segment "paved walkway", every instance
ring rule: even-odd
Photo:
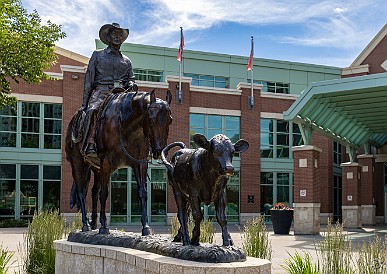
[[[288,252],[293,255],[296,251],[305,250],[311,253],[312,257],[316,258],[315,248],[315,244],[322,239],[322,235],[308,235],[302,236],[298,235],[294,235],[292,229],[289,235],[275,235],[269,225],[269,238],[271,242],[273,252],[272,261],[272,273],[286,273],[281,267],[284,259],[289,257]],[[13,258],[14,262],[9,270],[9,273],[19,273],[18,270],[21,269],[21,262],[22,264],[19,245],[23,243],[23,235],[27,232],[27,228],[0,228],[0,243],[3,242],[3,247],[7,247],[11,251],[15,252],[15,256]],[[376,226],[368,226],[361,229],[351,230],[347,231],[350,238],[355,246],[360,242],[369,240],[376,234],[383,236],[387,234],[387,225],[378,225]],[[236,246],[242,247],[242,236],[238,227],[238,226],[230,224],[229,227],[230,232]],[[165,226],[153,226],[152,228],[154,233],[159,234],[169,235],[169,227]],[[130,226],[120,227],[111,226],[110,229],[123,229],[126,231],[138,232],[142,229],[138,226]],[[215,244],[222,244],[220,228],[216,226]],[[326,227],[322,225],[321,232],[325,231]]]

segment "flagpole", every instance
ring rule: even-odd
[[[179,91],[181,91],[181,85],[182,71],[182,63],[183,59],[181,59],[181,62],[179,64]]]
[[[249,109],[252,109],[254,105],[254,99],[253,88],[254,78],[253,67],[253,63],[254,47],[253,36],[251,36],[251,52],[250,54],[248,67],[251,71],[251,95],[249,99]]]
[[[183,58],[184,42],[183,29],[184,28],[180,27],[180,45],[179,47],[177,60],[179,61],[179,85],[176,98],[178,103],[182,103],[182,68]]]

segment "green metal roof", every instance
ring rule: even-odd
[[[284,119],[290,121],[296,122],[305,128],[309,128],[339,142],[356,149],[367,143],[371,143],[375,147],[383,146],[387,141],[387,73],[376,74],[370,75],[318,82],[314,83],[306,88],[299,97],[293,104],[284,114]]]

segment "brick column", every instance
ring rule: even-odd
[[[361,201],[362,223],[364,225],[376,225],[376,209],[374,193],[375,181],[374,183],[375,170],[374,165],[375,167],[375,155],[365,154],[357,156],[359,164],[362,166],[361,187]]]
[[[320,177],[319,168],[319,164],[321,149],[317,147],[309,145],[292,147],[294,160],[294,234],[306,234],[311,235],[320,233],[320,206],[319,191],[318,189]]]
[[[342,205],[343,223],[345,227],[350,228],[362,228],[361,211],[361,170],[362,166],[358,163],[353,162],[341,163],[342,171]]]
[[[252,109],[249,109],[248,102],[248,98],[251,94],[251,85],[246,83],[239,83],[236,89],[241,90],[240,107],[241,111],[240,124],[240,137],[248,141],[249,143],[249,149],[245,152],[240,154],[241,159],[240,174],[240,223],[244,223],[249,220],[259,215],[260,209],[260,160],[259,156],[260,138],[260,119],[261,99],[260,94],[262,87],[262,85],[253,84],[254,94],[254,105]]]

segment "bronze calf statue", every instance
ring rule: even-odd
[[[242,139],[233,144],[227,136],[221,134],[214,136],[211,140],[207,140],[205,136],[200,134],[195,134],[193,140],[200,147],[197,149],[187,149],[184,143],[176,142],[169,145],[162,151],[162,159],[168,170],[168,175],[169,181],[172,186],[178,209],[178,216],[180,227],[178,234],[175,237],[174,241],[179,241],[183,240],[183,245],[199,245],[200,233],[200,223],[204,217],[201,211],[201,203],[208,205],[213,202],[215,206],[217,220],[222,230],[223,246],[234,245],[227,228],[227,218],[225,213],[226,207],[226,185],[229,177],[234,174],[234,168],[232,164],[232,158],[234,153],[241,153],[247,150],[249,146],[248,142]],[[188,208],[191,207],[193,218],[195,223],[192,235],[192,239],[189,238],[188,225]],[[167,161],[168,152],[175,147],[181,147],[172,157],[171,163]]]

